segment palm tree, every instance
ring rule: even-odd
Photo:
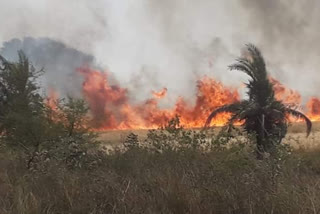
[[[272,83],[269,80],[264,59],[258,48],[251,44],[246,45],[247,49],[248,55],[238,58],[236,63],[229,66],[229,70],[238,70],[247,74],[250,78],[249,82],[246,83],[248,98],[248,100],[244,100],[234,103],[222,106],[214,110],[209,116],[204,127],[208,127],[215,116],[220,113],[227,112],[231,113],[231,117],[229,120],[227,125],[231,126],[236,121],[243,121],[243,126],[247,133],[254,134],[256,139],[258,155],[264,152],[271,152],[275,147],[275,145],[280,144],[287,131],[288,123],[288,115],[303,119],[306,123],[307,127],[307,136],[310,134],[312,125],[311,121],[302,113],[290,107],[275,99],[273,87]]]

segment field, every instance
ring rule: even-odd
[[[289,144],[295,148],[311,149],[320,146],[320,122],[313,122],[312,132],[307,139],[305,132],[306,128],[304,123],[293,123],[289,126],[288,133],[286,137],[283,142]],[[122,144],[125,140],[127,136],[131,133],[138,135],[140,142],[147,138],[148,130],[116,130],[114,131],[105,131],[99,133],[99,138],[105,145],[110,146],[114,146]],[[214,133],[218,133],[221,129],[221,127],[216,127],[212,129],[214,129]]]
[[[140,213],[205,213],[230,214],[255,213],[259,214],[270,213],[294,213],[311,214],[320,213],[320,147],[319,143],[320,135],[320,123],[314,123],[314,128],[309,138],[305,138],[305,127],[301,124],[296,123],[291,126],[285,140],[298,149],[288,151],[280,149],[277,158],[268,158],[264,160],[257,160],[253,147],[239,146],[238,142],[225,149],[216,147],[205,153],[200,149],[190,147],[179,150],[168,148],[160,152],[138,147],[131,147],[124,151],[107,154],[103,152],[93,153],[82,153],[80,148],[64,147],[60,150],[38,153],[30,168],[26,168],[26,161],[29,157],[21,152],[14,152],[4,147],[0,147],[0,214],[69,214]],[[141,142],[146,138],[148,130],[129,130],[125,131],[112,131],[100,133],[100,139],[107,145],[112,147],[121,144],[131,132],[137,134]],[[59,155],[67,155],[67,159],[59,159]],[[215,128],[213,133],[218,133],[221,128]]]

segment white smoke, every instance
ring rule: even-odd
[[[272,75],[307,96],[312,95],[317,95],[319,87],[319,80],[316,69],[319,63],[318,57],[320,53],[318,38],[320,33],[317,29],[319,18],[317,9],[320,3],[314,0],[307,3],[296,0],[263,0],[259,1],[251,0],[228,1],[210,0],[103,0],[54,0],[0,0],[0,20],[7,20],[0,23],[0,43],[14,38],[33,37],[46,37],[60,41],[71,47],[95,57],[97,64],[111,71],[124,87],[129,87],[139,99],[146,96],[153,89],[168,88],[168,93],[175,96],[182,95],[194,95],[195,80],[204,75],[208,75],[232,86],[238,87],[246,78],[238,72],[228,72],[227,67],[240,53],[240,48],[246,43],[251,42],[261,47],[270,68]]]

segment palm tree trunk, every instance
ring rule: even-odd
[[[263,142],[265,138],[265,116],[266,115],[262,114],[261,119],[261,135]]]
[[[257,139],[257,158],[259,159],[263,159],[263,153],[264,153],[266,148],[265,141],[265,116],[263,113],[259,119],[259,121],[260,125],[259,130],[257,134],[256,141]]]

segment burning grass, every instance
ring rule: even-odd
[[[187,128],[199,128],[203,126],[209,114],[215,109],[221,106],[242,100],[239,92],[240,88],[235,88],[229,87],[211,77],[206,76],[196,80],[196,91],[189,97],[184,97],[180,96],[172,103],[172,107],[166,108],[161,108],[159,104],[170,96],[170,90],[165,87],[161,90],[150,91],[150,97],[139,103],[133,104],[130,100],[134,99],[134,93],[119,84],[112,83],[109,73],[91,69],[87,67],[82,67],[77,70],[77,74],[84,77],[82,88],[83,96],[89,104],[91,114],[93,119],[91,125],[96,130],[104,131],[115,130],[126,130],[155,129],[166,124],[172,118],[176,115],[180,115],[181,124]],[[305,104],[301,102],[302,96],[296,91],[286,87],[274,78],[269,77],[274,87],[275,95],[276,99],[284,102],[285,104],[297,106],[302,111],[313,121],[320,121],[320,100],[316,97],[309,98],[309,101]],[[229,118],[231,114],[223,113],[218,115],[211,123],[212,126],[222,126]],[[58,95],[51,91],[49,100],[54,100]],[[47,103],[52,106],[52,102]]]

